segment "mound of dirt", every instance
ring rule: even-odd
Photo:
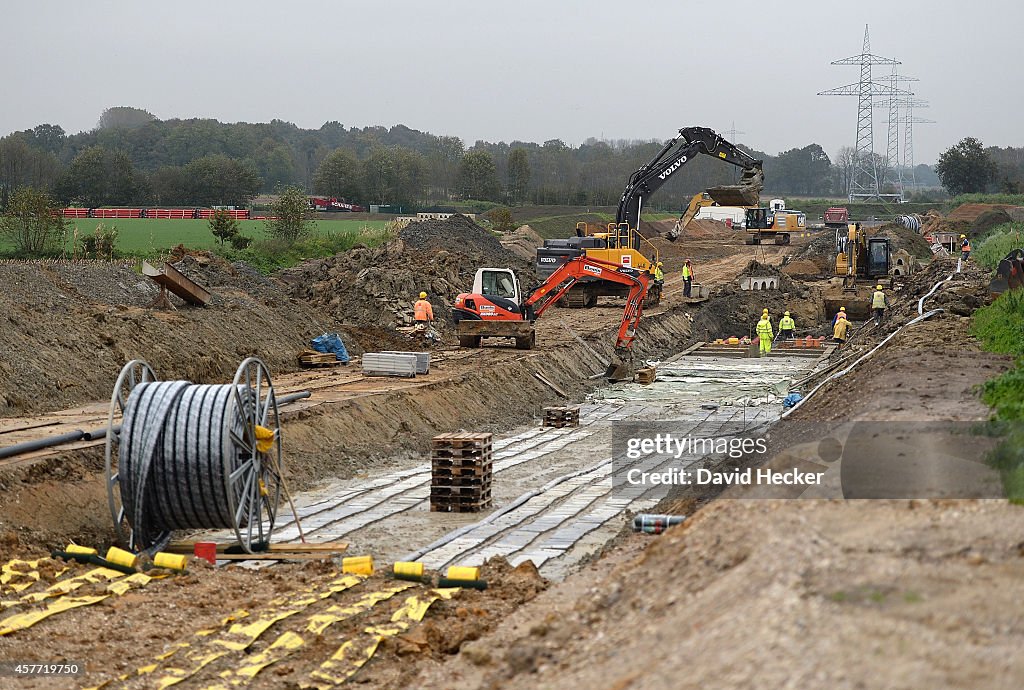
[[[0,334],[0,417],[64,408],[109,397],[114,380],[124,363],[136,358],[146,359],[162,378],[189,380],[198,383],[230,381],[239,363],[247,356],[260,356],[274,372],[296,370],[295,353],[325,330],[322,317],[312,307],[290,300],[283,290],[250,268],[183,254],[175,265],[214,293],[210,306],[202,308],[187,306],[171,295],[176,311],[147,309],[159,288],[131,265],[100,262],[13,262],[0,265],[0,310],[6,323]]]
[[[999,210],[1005,212],[1009,209],[1021,208],[1011,204],[997,204],[967,203],[958,207],[948,214],[947,220],[952,221],[964,221],[972,224],[979,219],[979,217],[988,212]]]
[[[812,260],[806,259],[799,259],[787,262],[781,267],[781,272],[786,275],[793,276],[813,276],[821,274],[824,268]]]
[[[438,251],[462,252],[478,260],[491,261],[490,265],[498,265],[507,258],[507,253],[496,235],[461,214],[456,214],[446,220],[432,220],[410,223],[399,232],[398,237],[410,250],[423,252]]]
[[[694,219],[684,228],[678,240],[700,240],[731,239],[736,237],[739,231],[732,228],[720,221],[705,219],[700,220]],[[639,233],[648,239],[655,237],[663,237],[674,228],[677,221],[672,219],[655,221],[640,221]]]
[[[401,231],[397,239],[377,248],[356,247],[348,252],[321,259],[311,260],[279,273],[277,277],[289,287],[290,294],[319,308],[345,324],[389,330],[413,323],[413,305],[420,291],[426,291],[432,305],[436,327],[443,332],[452,331],[451,305],[458,294],[470,291],[477,267],[509,267],[515,270],[525,288],[533,283],[533,263],[504,248],[494,235],[460,214],[447,220],[412,223]]]
[[[997,226],[1012,222],[1012,218],[1007,211],[1000,209],[987,211],[978,216],[971,227],[971,236],[980,236],[985,234]]]
[[[932,255],[929,243],[918,232],[894,223],[887,223],[876,230],[874,236],[890,239],[890,248],[892,252],[903,250],[920,259],[929,260]]]
[[[525,261],[534,262],[536,255],[536,248],[543,246],[543,238],[528,225],[522,225],[514,231],[506,234],[500,238],[500,244],[506,249]]]
[[[953,275],[951,279],[924,302],[924,311],[942,307],[948,313],[967,317],[989,301],[989,272],[972,262],[967,262],[957,273],[957,258],[936,258],[922,270],[895,283],[895,303],[891,316],[883,326],[891,330],[898,324],[917,316],[918,300],[928,294],[935,284]]]

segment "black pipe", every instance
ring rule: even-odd
[[[0,449],[0,459],[10,457],[67,443],[83,440],[93,441],[105,439],[107,435],[107,426],[85,432],[78,430],[60,435],[47,438],[24,442]],[[302,391],[277,398],[278,405],[285,405],[311,396],[311,391]],[[121,425],[114,425],[114,433],[120,433]]]
[[[80,430],[75,430],[61,435],[19,443],[8,447],[0,448],[0,459],[34,451],[66,443],[69,443],[85,439],[85,433]]]
[[[95,440],[101,440],[106,438],[108,430],[106,426],[86,432],[84,434],[84,440],[94,441]],[[113,430],[115,434],[120,434],[121,426],[119,423],[118,425],[114,425]]]
[[[278,405],[283,405],[294,402],[301,399],[308,398],[312,395],[310,391],[301,391],[291,394],[277,397],[277,401]]]

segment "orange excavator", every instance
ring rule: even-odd
[[[617,283],[628,288],[625,308],[617,336],[613,359],[604,375],[609,381],[631,380],[633,374],[631,346],[636,335],[649,282],[649,274],[644,271],[581,255],[573,258],[558,266],[540,285],[526,293],[521,290],[519,281],[513,270],[506,268],[480,268],[476,273],[472,292],[458,295],[453,306],[453,315],[461,347],[479,348],[482,337],[514,338],[516,349],[532,349],[536,343],[535,320],[581,281],[597,279]]]

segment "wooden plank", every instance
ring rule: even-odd
[[[289,552],[294,553],[333,553],[346,551],[349,545],[347,542],[322,542],[318,543],[270,543],[267,553]],[[165,550],[171,553],[179,553],[190,554],[194,552],[195,541],[172,541]],[[216,543],[216,549],[218,554],[222,553],[228,548],[239,546],[234,543]]]
[[[535,372],[534,375],[537,379],[547,386],[562,398],[568,399],[570,396],[563,391],[562,389],[538,372]]]

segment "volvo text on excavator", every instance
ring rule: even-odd
[[[479,347],[483,337],[513,338],[517,349],[532,349],[536,341],[534,322],[543,313],[582,281],[597,279],[623,286],[627,291],[626,303],[615,346],[615,355],[604,376],[613,381],[624,380],[632,377],[631,347],[635,337],[649,283],[650,275],[644,271],[581,255],[572,258],[558,266],[539,286],[524,294],[513,270],[506,268],[480,268],[476,273],[472,292],[458,295],[453,306],[453,315],[461,347]]]
[[[567,260],[582,255],[651,274],[659,258],[657,248],[637,231],[644,201],[669,180],[674,173],[700,153],[714,157],[743,168],[744,172],[739,185],[724,186],[708,190],[713,198],[731,203],[737,201],[749,205],[757,205],[763,182],[762,161],[755,159],[710,129],[701,127],[688,127],[679,130],[679,134],[663,146],[657,155],[631,175],[618,204],[615,222],[597,230],[586,223],[577,223],[576,236],[567,239],[545,240],[544,246],[537,249],[536,268],[539,278],[548,276]],[[599,278],[580,279],[567,294],[565,300],[567,306],[594,307],[600,295],[626,296],[629,286]],[[651,277],[646,302],[648,306],[655,306],[660,301],[662,285]],[[677,222],[676,229],[666,236],[675,242],[680,226]],[[700,207],[693,204],[693,214]]]

